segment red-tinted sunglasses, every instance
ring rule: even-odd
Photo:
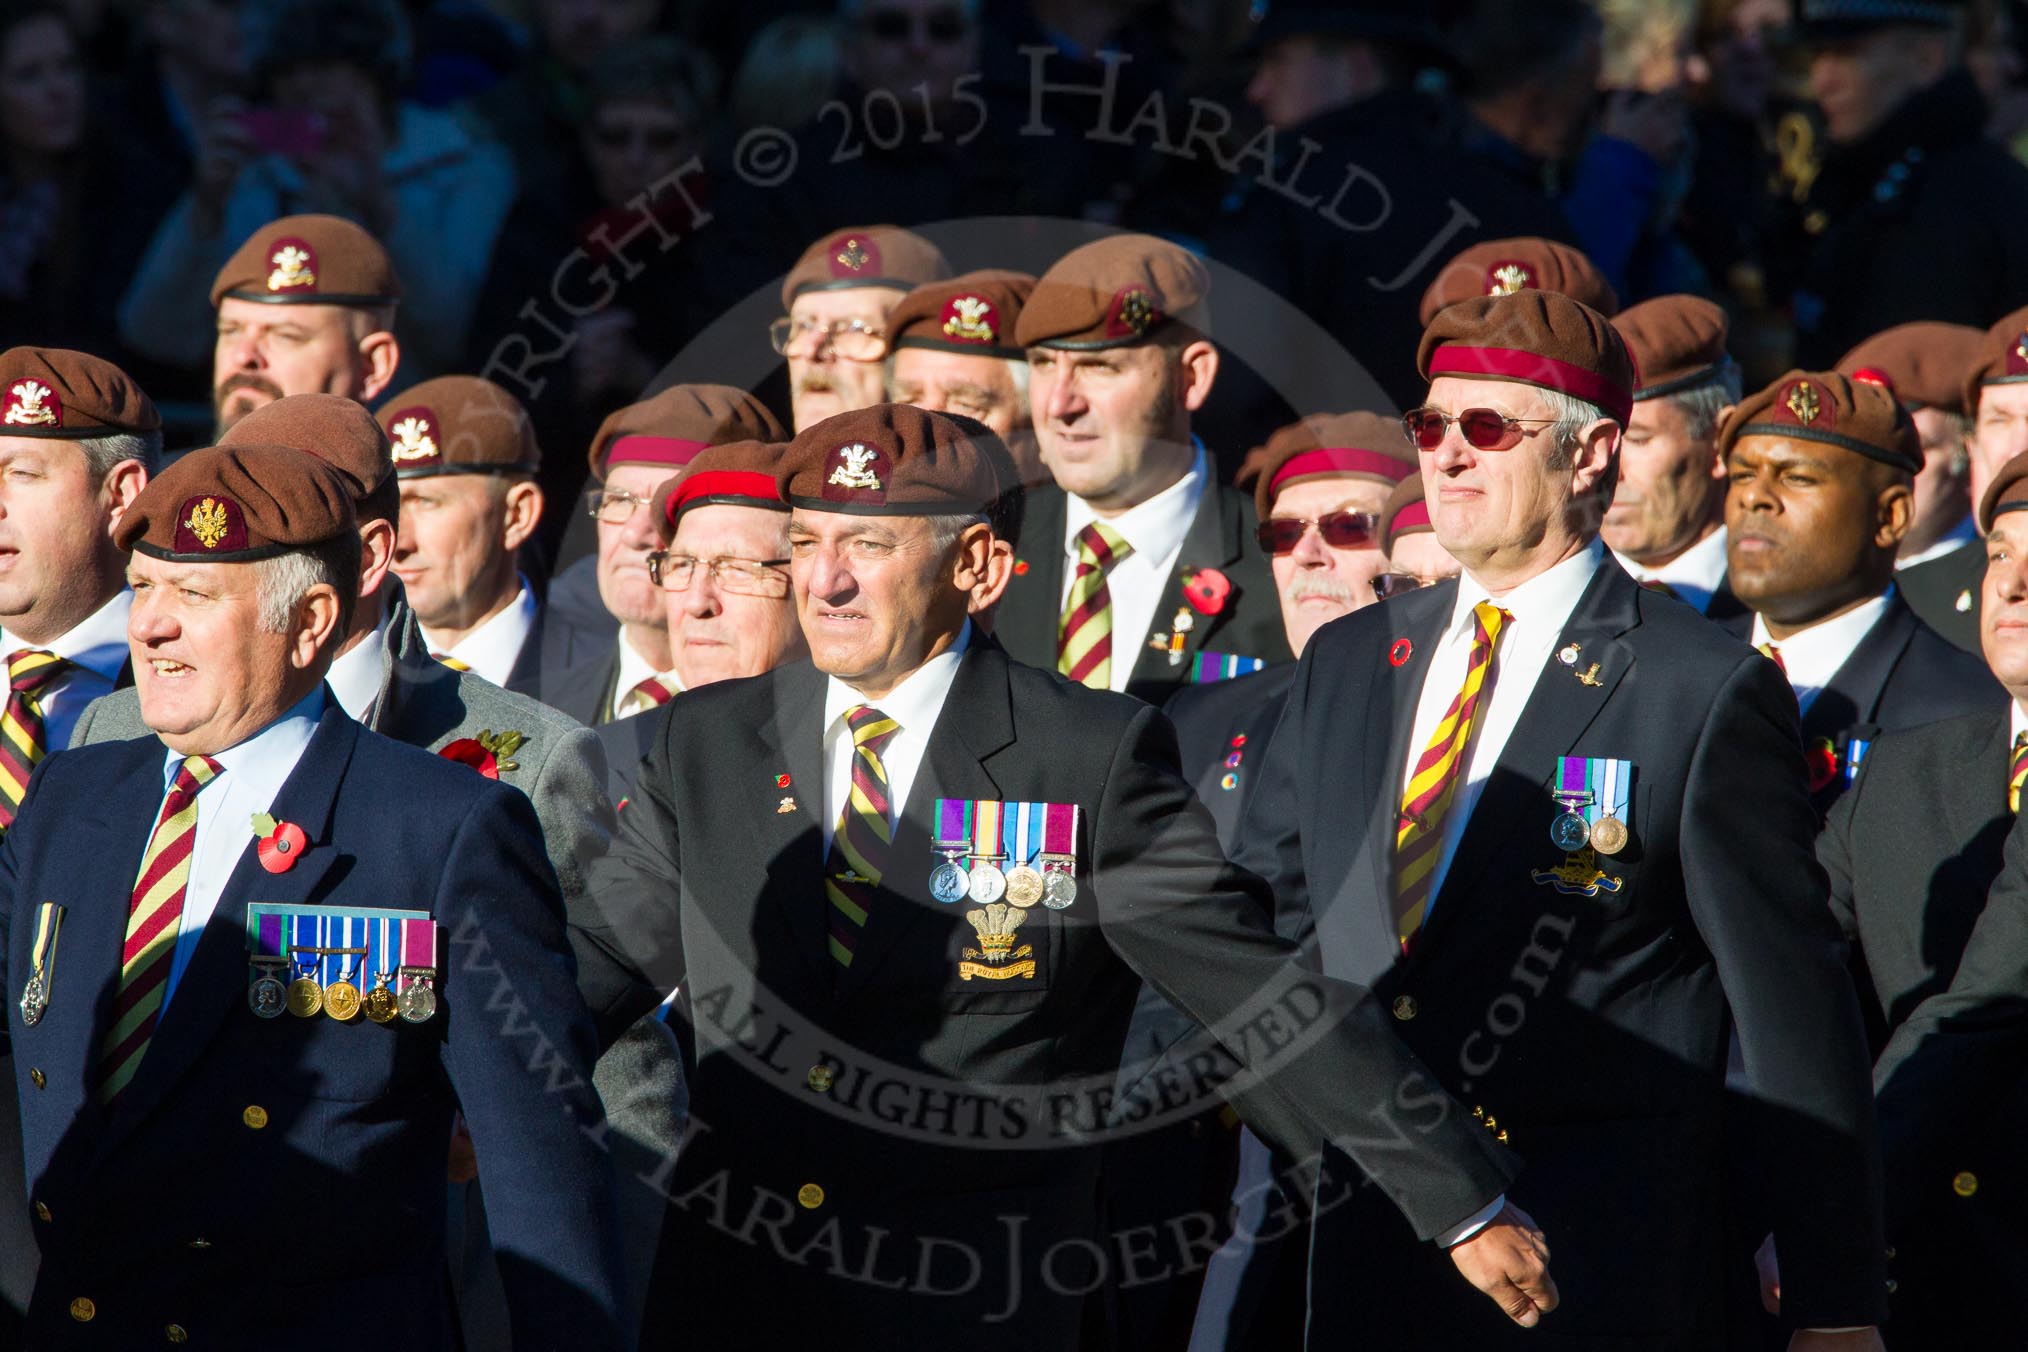
[[[1512,449],[1522,438],[1525,428],[1552,426],[1556,420],[1515,418],[1492,409],[1480,408],[1467,409],[1454,416],[1434,408],[1424,407],[1408,411],[1401,420],[1411,443],[1422,451],[1434,451],[1442,443],[1451,424],[1456,423],[1466,443],[1477,450],[1498,452]]]
[[[1257,538],[1261,548],[1271,555],[1287,554],[1295,549],[1313,524],[1317,527],[1325,544],[1331,548],[1348,549],[1367,547],[1375,543],[1378,520],[1376,514],[1353,511],[1336,511],[1314,521],[1294,518],[1271,518],[1257,525]]]

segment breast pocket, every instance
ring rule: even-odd
[[[944,956],[946,1005],[975,1003],[1000,1009],[1020,1009],[1039,1002],[1050,986],[1061,945],[1060,923],[1056,913],[1040,905],[1020,906],[1004,899],[986,905],[963,901],[953,907],[955,923],[948,924]]]
[[[438,1065],[439,1020],[413,1025],[398,1018],[384,1025],[368,1019],[363,1013],[343,1022],[322,1011],[304,1018],[287,1013],[274,1018],[260,1018],[244,1000],[230,1018],[230,1039],[236,1056],[280,1089],[310,1098],[347,1102],[367,1102],[411,1086]]]

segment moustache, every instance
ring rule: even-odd
[[[1354,597],[1350,587],[1334,578],[1315,578],[1299,577],[1292,581],[1285,591],[1286,598],[1292,603],[1313,597],[1326,599],[1348,605],[1353,603]]]
[[[216,387],[214,395],[215,407],[222,408],[229,395],[243,389],[251,389],[275,399],[284,397],[283,392],[273,382],[258,374],[241,372],[228,377]]]
[[[816,371],[805,372],[798,382],[796,387],[798,393],[836,393],[836,385],[827,374]]]

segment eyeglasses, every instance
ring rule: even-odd
[[[587,492],[585,499],[587,513],[603,524],[623,525],[630,519],[635,511],[651,504],[651,499],[619,490],[594,489]]]
[[[791,562],[787,559],[757,561],[728,557],[703,560],[692,556],[656,551],[649,554],[646,560],[651,579],[655,585],[668,592],[683,592],[689,590],[700,564],[716,585],[728,593],[780,599],[788,595],[790,583],[789,577],[778,570]]]
[[[1288,518],[1271,518],[1257,525],[1257,539],[1262,549],[1272,555],[1288,554],[1296,549],[1313,524],[1317,527],[1324,543],[1335,549],[1353,549],[1367,547],[1375,543],[1378,520],[1376,514],[1353,511],[1336,511],[1315,520]]]
[[[826,323],[805,318],[782,317],[772,322],[769,328],[770,343],[777,353],[789,356],[811,356],[827,345],[839,356],[848,360],[869,361],[880,359],[886,352],[886,336],[884,328],[857,318]]]
[[[1522,429],[1552,426],[1557,421],[1551,418],[1529,419],[1512,417],[1493,409],[1479,408],[1467,409],[1454,416],[1426,406],[1409,411],[1402,418],[1404,428],[1412,444],[1422,451],[1433,451],[1442,443],[1451,425],[1457,425],[1467,444],[1480,451],[1503,451],[1511,449],[1528,433]]]
[[[863,30],[876,39],[891,42],[906,41],[919,27],[931,42],[941,45],[955,44],[966,37],[971,29],[961,10],[954,8],[938,9],[926,15],[915,15],[903,9],[881,9],[866,13],[861,20]]]
[[[1377,599],[1382,600],[1433,585],[1442,579],[1398,572],[1378,574],[1372,581],[1372,587]]]

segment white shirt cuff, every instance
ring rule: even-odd
[[[1506,1199],[1503,1193],[1481,1210],[1457,1226],[1437,1236],[1434,1242],[1440,1247],[1447,1249],[1475,1235],[1484,1228],[1499,1214],[1506,1204]]]

